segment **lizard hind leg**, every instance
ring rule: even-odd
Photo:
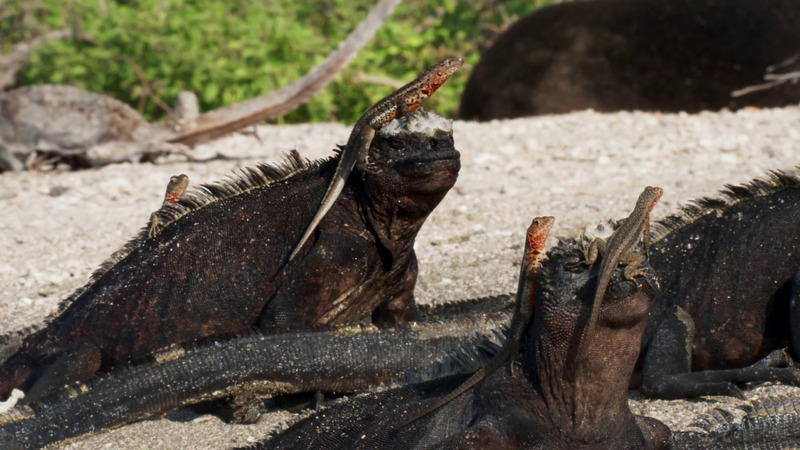
[[[85,382],[92,378],[99,370],[101,365],[101,357],[99,349],[93,344],[87,341],[82,340],[74,343],[69,347],[45,358],[34,376],[33,383],[27,391],[25,398],[19,403],[26,404],[35,402],[55,392],[64,386],[80,382]]]

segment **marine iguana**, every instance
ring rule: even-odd
[[[757,179],[743,186],[728,186],[719,198],[698,200],[678,213],[655,224],[650,263],[657,274],[662,288],[654,306],[642,343],[642,393],[663,398],[679,398],[706,395],[742,395],[736,383],[771,380],[800,385],[800,368],[795,363],[800,353],[800,234],[800,174],[775,171],[767,179]],[[787,357],[781,348],[791,346],[791,356]]]
[[[348,401],[320,412],[267,441],[258,444],[256,448],[560,448],[667,448],[670,444],[670,432],[660,421],[632,415],[627,403],[628,379],[633,371],[650,308],[655,295],[655,281],[651,273],[643,272],[633,281],[624,279],[619,268],[607,287],[597,319],[593,344],[577,363],[571,360],[579,356],[574,352],[587,327],[597,284],[599,263],[588,268],[582,264],[582,252],[577,242],[573,241],[561,245],[550,251],[544,263],[535,302],[535,315],[516,357],[450,403],[404,427],[400,426],[404,417],[411,416],[437,402],[465,380],[461,377],[410,386]],[[571,366],[575,366],[574,377],[567,376]]]
[[[243,335],[257,327],[266,332],[323,328],[371,320],[378,325],[401,325],[417,317],[412,295],[417,273],[414,238],[427,217],[454,184],[460,167],[459,154],[454,147],[450,123],[432,114],[422,113],[402,118],[377,133],[370,149],[369,164],[358,168],[319,228],[310,246],[286,270],[278,271],[315,211],[309,208],[330,183],[339,158],[302,164],[291,156],[283,165],[262,165],[245,170],[237,177],[185,193],[177,203],[164,206],[156,213],[165,226],[151,239],[146,229],[102,265],[88,284],[66,300],[46,326],[25,338],[21,348],[0,366],[0,398],[5,398],[14,387],[27,392],[25,402],[32,402],[64,384],[86,380],[121,363],[141,360],[159,349],[212,336]]]
[[[300,251],[339,196],[353,168],[357,163],[362,166],[368,164],[368,150],[376,131],[397,118],[409,115],[438,90],[463,64],[463,59],[450,57],[443,60],[424,71],[413,81],[395,91],[375,104],[362,115],[354,126],[346,146],[342,152],[333,180],[322,198],[317,211],[290,255],[289,260],[293,259]]]
[[[73,384],[42,400],[0,415],[0,448],[37,448],[61,440],[121,425],[184,405],[233,395],[245,399],[290,393],[318,391],[340,393],[356,392],[382,384],[426,381],[473,370],[473,364],[463,366],[464,352],[479,364],[493,351],[511,317],[511,296],[497,296],[483,299],[455,302],[429,308],[421,321],[401,330],[378,330],[373,326],[353,326],[327,331],[264,335],[260,334],[213,342],[200,346],[172,349],[157,356],[155,361],[116,369],[85,384]]]

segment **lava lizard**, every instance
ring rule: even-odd
[[[504,364],[507,359],[518,351],[519,345],[533,317],[535,300],[539,281],[538,275],[542,267],[541,262],[546,246],[546,241],[555,219],[550,216],[534,218],[526,233],[526,240],[521,267],[514,314],[513,314],[506,341],[502,347],[486,365],[473,374],[456,388],[442,399],[405,422],[404,427],[429,414],[440,408],[470,389],[494,371]]]
[[[450,57],[444,59],[420,74],[418,78],[389,95],[367,110],[359,119],[354,126],[345,148],[342,152],[333,179],[326,192],[315,215],[287,261],[293,260],[337,199],[357,161],[366,162],[369,148],[376,131],[398,117],[407,116],[425,101],[463,65],[463,59]]]
[[[636,275],[640,264],[648,256],[649,234],[649,215],[663,193],[663,188],[647,186],[640,195],[634,209],[628,217],[622,221],[606,242],[598,238],[593,241],[586,252],[586,265],[594,264],[599,253],[604,253],[598,272],[598,279],[590,317],[584,340],[579,354],[583,354],[591,340],[594,330],[594,326],[602,299],[610,282],[617,265],[621,262],[627,263],[624,273],[625,278],[630,280]],[[645,256],[630,251],[641,237],[644,243]],[[610,249],[609,254],[604,251]]]

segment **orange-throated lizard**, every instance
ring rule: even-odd
[[[418,78],[379,101],[365,112],[354,125],[345,148],[342,152],[332,180],[315,215],[289,257],[289,262],[296,256],[337,199],[357,161],[366,162],[369,148],[376,131],[398,117],[407,116],[425,101],[463,65],[463,59],[450,57],[443,60],[421,73]]]
[[[162,207],[168,204],[176,203],[185,192],[188,186],[189,182],[188,176],[184,174],[171,176],[167,186]],[[158,211],[151,214],[148,236],[151,238],[155,237],[161,230],[164,226],[158,216]]]
[[[664,192],[661,188],[647,186],[639,196],[634,209],[628,217],[622,220],[607,241],[597,238],[592,242],[586,252],[585,258],[587,265],[592,265],[596,260],[598,253],[602,253],[603,257],[598,270],[598,279],[587,330],[580,346],[581,356],[593,338],[594,327],[603,297],[617,266],[621,262],[626,264],[624,275],[626,279],[631,280],[640,273],[640,265],[649,255],[649,215]],[[641,239],[644,245],[644,255],[630,251]],[[582,358],[575,358],[576,362]]]
[[[541,262],[546,246],[546,241],[555,219],[550,216],[534,218],[527,231],[517,290],[515,308],[506,340],[502,347],[486,365],[473,374],[465,381],[439,401],[405,422],[403,426],[408,425],[445,405],[474,386],[487,376],[497,369],[510,357],[517,352],[520,342],[528,327],[533,316],[541,267]]]

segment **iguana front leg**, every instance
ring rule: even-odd
[[[667,399],[689,398],[710,395],[722,395],[745,398],[737,383],[768,381],[779,381],[787,384],[796,385],[800,383],[800,369],[792,365],[784,350],[776,350],[751,366],[734,369],[710,370],[692,372],[692,343],[695,338],[695,326],[693,318],[681,307],[673,305],[658,325],[643,362],[642,392],[649,396]]]

